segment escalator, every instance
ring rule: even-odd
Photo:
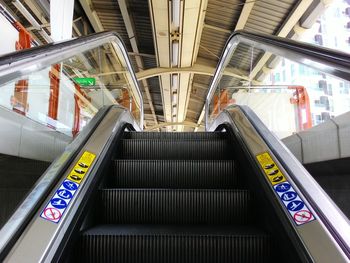
[[[248,107],[235,105],[226,108],[206,124],[207,132],[185,133],[161,133],[143,132],[143,98],[124,47],[118,37],[111,32],[98,34],[53,45],[24,53],[5,59],[10,65],[3,74],[0,66],[0,79],[23,78],[22,71],[16,71],[21,65],[12,62],[24,57],[29,71],[34,72],[32,65],[39,59],[42,67],[58,63],[64,54],[69,66],[64,73],[68,76],[76,71],[72,62],[83,61],[92,67],[96,62],[92,51],[88,61],[75,54],[98,47],[105,48],[106,41],[112,41],[111,48],[125,69],[125,85],[131,87],[130,93],[135,97],[128,108],[117,105],[102,105],[93,118],[66,149],[62,155],[54,161],[34,186],[32,190],[0,232],[0,261],[11,262],[237,262],[350,262],[350,238],[346,233],[350,232],[350,223],[310,175],[295,158]],[[257,42],[262,41],[253,34],[242,33],[239,39],[250,38]],[[272,41],[292,46],[289,41],[282,42],[271,37]],[[108,91],[100,88],[102,95],[112,96]],[[210,102],[213,92],[211,87],[208,93]],[[91,103],[89,110],[98,110]],[[140,105],[133,110],[133,104]],[[218,78],[216,72],[214,83]]]
[[[126,132],[118,147],[118,151],[111,161],[103,183],[97,192],[95,204],[91,207],[90,224],[80,231],[79,240],[72,250],[77,250],[72,262],[79,260],[83,262],[251,262],[268,262],[277,261],[277,253],[272,253],[272,247],[276,248],[270,235],[263,226],[256,198],[242,175],[230,151],[231,143],[226,133],[217,132],[207,133],[146,133]]]

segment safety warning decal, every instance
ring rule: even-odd
[[[258,155],[257,154],[257,159],[264,171],[272,185],[275,185],[282,182],[286,181],[286,180],[284,176],[269,154],[270,153],[265,152],[265,153]]]
[[[57,190],[54,195],[44,209],[40,215],[42,218],[55,223],[58,223],[62,217],[70,202],[79,188],[80,184],[95,158],[95,155],[89,152],[84,152],[83,154],[70,173]]]
[[[68,179],[77,183],[80,184],[88,170],[92,163],[95,158],[95,155],[91,153],[86,151],[83,154],[75,166],[70,173],[67,178]]]
[[[274,188],[276,192],[280,198],[282,202],[287,209],[293,220],[297,225],[302,225],[311,221],[315,220],[315,218],[304,202],[290,184],[289,182],[285,182],[274,186]]]
[[[302,225],[309,222],[310,222],[316,219],[304,202],[290,184],[285,177],[271,157],[269,153],[265,152],[256,156],[258,161],[277,194],[291,216],[292,220],[298,225]]]
[[[49,202],[41,214],[41,217],[47,220],[57,223],[59,222],[67,207],[79,186],[78,184],[67,179],[66,178]]]

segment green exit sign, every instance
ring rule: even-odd
[[[82,86],[94,86],[96,83],[96,79],[94,78],[74,78],[74,81],[78,84]]]

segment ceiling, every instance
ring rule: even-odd
[[[306,28],[310,28],[329,1],[311,0],[170,0],[75,0],[73,31],[75,37],[101,31],[115,31],[121,36],[127,48],[144,96],[145,122],[146,129],[156,129],[164,131],[190,131],[203,129],[204,104],[209,85],[226,42],[231,33],[237,30],[246,30],[292,38],[298,38]],[[47,44],[46,35],[50,35],[48,0],[15,0],[21,2],[35,18],[41,26],[40,30],[34,28],[18,10],[11,0],[0,0],[1,4],[19,21],[29,30],[39,44]],[[247,78],[249,74],[257,81],[262,80],[266,73],[266,69],[272,68],[274,57],[261,51],[254,54],[254,59],[250,61],[249,52],[246,46],[240,46],[236,51],[239,57],[232,67],[239,76],[236,81]]]

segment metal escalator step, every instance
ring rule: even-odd
[[[100,192],[100,198],[101,219],[103,223],[110,224],[248,224],[251,219],[251,198],[248,190],[233,190],[185,189],[102,189]]]
[[[189,159],[193,160],[204,159],[212,160],[213,159],[217,160],[222,159],[232,159],[230,153],[230,146],[227,140],[222,139],[218,140],[178,140],[180,141],[172,140],[143,140],[123,139],[118,150],[119,155],[118,158],[127,159],[157,159],[161,160],[168,159]]]
[[[109,177],[108,187],[133,188],[232,188],[237,187],[237,177],[234,172],[234,160],[115,160],[113,164],[114,168],[114,175]]]
[[[124,134],[124,138],[127,139],[167,139],[178,140],[199,139],[205,140],[208,139],[223,139],[227,138],[227,134],[224,132],[125,132]]]
[[[155,263],[160,262],[175,263],[179,262],[204,263],[208,262],[213,263],[239,262],[250,263],[271,262],[271,241],[269,236],[257,229],[247,228],[234,228],[230,226],[217,227],[189,226],[177,226],[127,225],[117,226],[106,225],[102,226],[98,226],[84,232],[80,238],[76,256],[80,262],[128,262],[139,263],[144,262]]]

